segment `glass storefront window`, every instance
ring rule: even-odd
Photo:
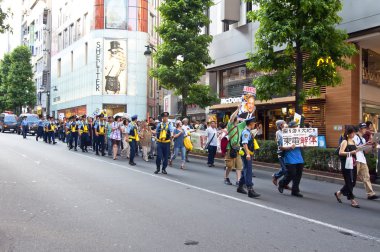
[[[363,121],[365,122],[370,121],[373,123],[375,131],[378,132],[379,132],[380,120],[380,108],[368,107],[363,107]]]
[[[363,84],[368,84],[375,85],[380,87],[380,54],[368,49],[363,49],[362,52],[362,67],[363,65],[362,74],[362,78]]]
[[[104,0],[105,26],[106,29],[118,29],[134,31],[148,32],[148,0]]]
[[[242,95],[244,85],[245,86],[251,86],[252,84],[253,79],[261,75],[261,74],[252,70],[247,69],[245,65],[242,66],[233,68],[226,70],[223,71],[221,77],[223,85],[220,86],[224,87],[220,91],[220,97],[238,97]]]

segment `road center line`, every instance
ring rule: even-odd
[[[380,243],[380,238],[372,236],[359,232],[349,229],[314,219],[275,208],[253,202],[251,201],[245,200],[207,189],[189,184],[178,181],[158,175],[151,173],[146,172],[111,162],[94,157],[90,157],[79,153],[73,153],[79,156],[98,161],[119,167],[138,173],[146,175],[173,183],[183,186],[191,188],[221,197],[228,198],[228,199],[243,203],[254,206],[271,211],[277,213],[288,216],[311,223],[326,227],[340,232],[348,233],[354,236],[360,237],[364,239],[372,240],[376,242]]]

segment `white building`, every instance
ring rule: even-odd
[[[149,42],[148,25],[148,0],[129,1],[125,0],[67,0],[63,1],[54,1],[52,9],[52,24],[53,28],[52,49],[52,73],[51,114],[57,116],[69,116],[75,114],[84,114],[91,115],[101,110],[106,110],[109,116],[119,112],[126,112],[130,114],[138,114],[141,119],[146,117],[148,98],[147,94],[148,68],[147,59],[144,55],[145,47]]]
[[[29,47],[32,54],[32,62],[34,74],[34,81],[36,85],[37,94],[37,105],[35,109],[39,113],[46,113],[49,109],[50,82],[51,64],[50,56],[51,34],[51,0],[22,0],[22,13],[21,36],[21,43]]]

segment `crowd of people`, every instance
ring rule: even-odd
[[[93,117],[81,116],[74,116],[58,121],[52,117],[46,118],[41,117],[38,123],[36,142],[40,139],[49,144],[57,144],[56,138],[66,144],[69,150],[78,151],[78,146],[82,152],[94,151],[97,156],[110,156],[116,161],[119,157],[129,159],[130,166],[136,166],[135,157],[141,155],[142,159],[147,162],[154,159],[156,164],[155,174],[167,174],[167,166],[172,166],[174,158],[181,157],[180,168],[184,170],[191,150],[186,144],[195,130],[204,130],[207,135],[207,142],[205,148],[208,152],[207,165],[213,168],[219,140],[225,161],[224,184],[233,185],[229,177],[232,170],[236,170],[236,180],[237,192],[245,194],[252,198],[261,196],[253,188],[253,156],[259,147],[256,140],[262,136],[262,125],[256,122],[255,116],[243,119],[238,116],[240,108],[239,106],[226,123],[217,124],[215,120],[207,122],[191,122],[186,118],[169,123],[167,112],[162,113],[159,121],[152,118],[140,121],[137,115],[130,117],[97,115]],[[359,204],[356,200],[353,193],[357,176],[361,177],[367,192],[367,199],[373,200],[378,198],[373,189],[369,177],[369,172],[364,152],[373,151],[377,143],[373,141],[373,127],[371,122],[360,123],[358,127],[347,126],[339,142],[339,146],[337,150],[341,163],[341,169],[345,184],[340,190],[334,193],[338,202],[342,203],[341,197],[344,196],[351,201],[351,207],[359,208]],[[276,137],[278,159],[281,167],[272,177],[272,181],[281,194],[286,189],[291,191],[291,195],[297,197],[303,197],[300,191],[300,186],[304,165],[304,161],[301,147],[293,145],[284,148],[282,135],[285,128],[295,128],[300,126],[294,121],[287,122],[279,119],[276,123],[277,128]],[[22,123],[24,139],[27,132],[27,123]]]

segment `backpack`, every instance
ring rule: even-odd
[[[229,143],[229,141],[227,137],[226,136],[222,138],[221,141],[221,149],[222,155],[225,155],[227,152],[227,147]]]

